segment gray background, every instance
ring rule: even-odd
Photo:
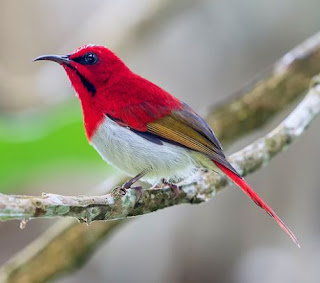
[[[134,25],[131,20],[140,8],[153,9],[160,1],[151,0],[89,1],[78,0],[22,1],[5,0],[0,2],[0,31],[1,39],[0,52],[0,111],[13,112],[44,107],[70,99],[74,99],[67,78],[59,67],[31,64],[30,60],[39,55],[49,53],[66,53],[85,43],[95,43],[110,46],[124,59],[133,70],[158,84],[189,104],[203,116],[210,105],[219,102],[296,45],[320,29],[319,1],[282,0],[258,1],[254,0],[172,1],[157,13],[138,30],[132,30],[121,38],[121,30]],[[207,204],[196,206],[187,205],[171,208],[135,219],[115,233],[110,240],[103,244],[81,271],[56,281],[61,283],[82,282],[261,282],[319,282],[320,247],[319,194],[320,177],[318,173],[320,120],[317,120],[298,142],[272,161],[269,166],[247,178],[249,182],[287,223],[300,240],[302,248],[298,250],[278,226],[235,187],[225,191]],[[21,189],[25,193],[37,193],[48,190],[67,194],[78,193],[91,194],[87,189],[99,185],[105,177],[102,172],[96,173],[88,169],[87,174],[72,172],[38,181]],[[19,230],[17,222],[0,223],[0,263],[4,262],[37,236],[43,230],[52,224],[54,220],[37,220],[31,222],[24,231]],[[283,114],[267,128],[246,138],[226,150],[230,153],[263,134],[285,116]]]

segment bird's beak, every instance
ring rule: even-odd
[[[43,55],[34,59],[33,62],[35,61],[46,60],[55,62],[61,64],[70,64],[71,62],[69,55]]]

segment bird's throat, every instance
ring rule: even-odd
[[[79,79],[81,83],[83,88],[85,88],[93,97],[96,93],[96,89],[94,85],[83,75],[74,67],[71,65],[66,65],[67,70],[69,67],[75,75],[78,76]]]
[[[94,106],[87,103],[80,98],[81,103],[83,112],[84,121],[84,125],[87,138],[90,143],[93,136],[100,125],[104,120],[105,116],[103,112],[98,110]]]
[[[85,131],[88,140],[90,144],[91,142],[92,137],[104,118],[104,114],[101,108],[102,107],[97,107],[96,102],[89,92],[87,90],[81,89],[74,87],[80,101],[82,109]]]
[[[92,138],[92,137],[100,124],[103,121],[104,115],[101,105],[96,105],[99,101],[96,96],[97,91],[94,85],[82,74],[75,68],[71,66],[64,66],[72,85],[80,100],[82,108],[84,120],[84,124],[87,138],[90,143]]]

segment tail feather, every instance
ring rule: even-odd
[[[260,197],[245,181],[244,179],[240,177],[230,170],[219,163],[215,161],[214,162],[219,169],[224,173],[236,184],[254,201],[257,205],[266,211],[269,215],[275,219],[278,224],[290,237],[297,246],[300,247],[299,243],[297,239],[293,233],[277,215]]]

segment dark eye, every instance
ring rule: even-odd
[[[93,52],[89,52],[81,56],[73,58],[71,60],[83,65],[92,65],[96,64],[99,60],[98,56],[94,53]]]
[[[85,64],[92,65],[98,62],[98,58],[96,54],[94,53],[86,53],[84,56],[84,60]]]

